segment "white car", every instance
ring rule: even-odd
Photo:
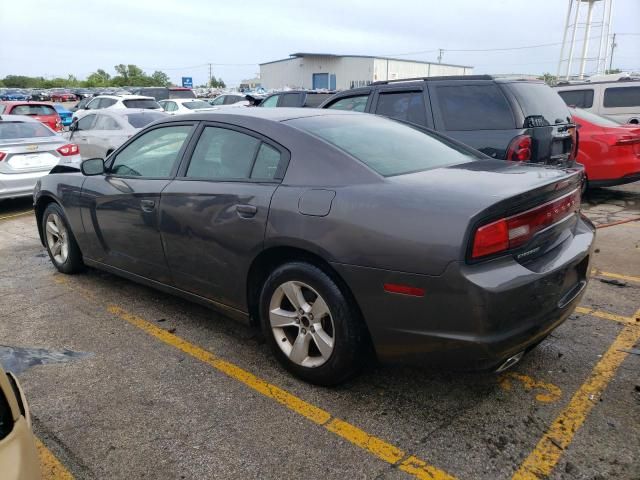
[[[165,112],[171,115],[174,115],[215,110],[207,101],[195,99],[168,99],[166,100],[161,100],[159,103]]]
[[[210,105],[217,109],[233,107],[240,107],[249,106],[250,104],[245,95],[237,94],[222,94],[212,99],[209,100]]]
[[[75,111],[72,118],[74,122],[92,110],[111,109],[125,109],[129,108],[146,109],[162,111],[162,107],[158,103],[153,97],[137,95],[98,95],[85,105],[84,109]]]

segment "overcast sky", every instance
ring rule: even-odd
[[[409,59],[436,60],[439,48],[455,50],[505,48],[561,42],[568,0],[443,0],[434,1],[326,0],[322,2],[249,0],[227,2],[200,0],[111,0],[104,2],[69,0],[54,2],[47,0],[0,0],[0,77],[10,74],[52,77],[73,74],[82,79],[100,67],[113,74],[113,66],[120,63],[136,64],[149,73],[157,69],[164,71],[178,84],[181,76],[192,76],[196,85],[208,80],[208,63],[213,63],[213,73],[232,85],[259,72],[258,63],[284,58],[294,52],[313,52],[395,56],[412,52],[427,52],[400,56]],[[441,62],[474,66],[476,73],[556,73],[560,45],[511,51],[477,52],[445,52]],[[614,67],[640,71],[640,0],[614,0],[613,31],[619,34],[614,57]]]

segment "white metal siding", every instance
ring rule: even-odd
[[[389,60],[377,58],[355,57],[308,56],[297,57],[282,61],[260,65],[260,69],[262,85],[267,89],[296,88],[312,89],[313,73],[327,73],[336,75],[336,89],[342,90],[365,85],[371,82],[383,80],[422,77],[440,75],[467,75],[472,73],[472,68],[443,65],[434,63],[430,64],[400,60]]]

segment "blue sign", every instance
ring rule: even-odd
[[[192,77],[182,77],[182,87],[189,88],[193,88],[193,82]]]

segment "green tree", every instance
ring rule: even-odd
[[[88,76],[85,82],[85,86],[90,87],[105,87],[111,85],[111,76],[107,72],[102,69],[99,69],[95,72],[94,72]]]
[[[218,79],[217,80],[215,76],[212,76],[210,82],[209,81],[209,86],[213,88],[226,88],[226,86],[223,80],[222,79]]]
[[[169,77],[166,73],[159,71],[154,71],[150,78],[153,80],[153,85],[156,86],[164,86],[166,87],[171,85],[171,81]]]
[[[547,84],[552,86],[557,84],[557,77],[547,72],[548,73],[544,73],[541,77],[538,77],[539,80],[544,80]]]
[[[606,70],[605,69],[605,74],[617,74],[622,73],[622,70],[615,68],[616,69]]]

